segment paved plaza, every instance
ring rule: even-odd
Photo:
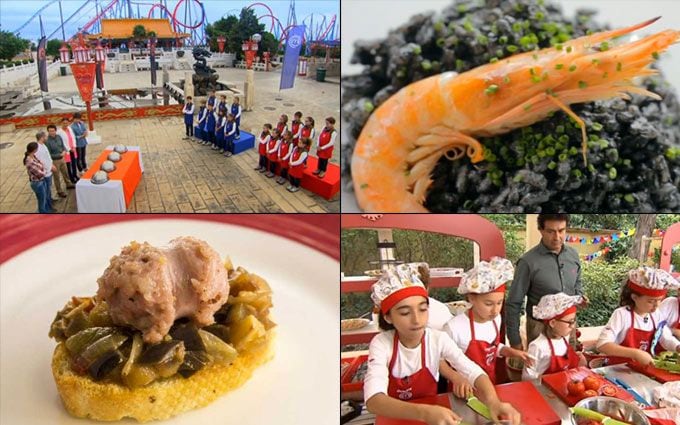
[[[256,148],[229,158],[218,154],[208,147],[184,140],[184,126],[182,116],[95,122],[95,130],[102,138],[102,144],[88,146],[87,155],[88,163],[92,163],[107,145],[120,143],[141,148],[144,166],[144,173],[128,209],[129,213],[154,212],[210,213],[255,212],[284,213],[299,212],[320,213],[340,211],[339,196],[329,201],[306,190],[290,193],[281,185],[254,170],[258,160]],[[252,111],[243,113],[241,128],[257,135],[266,121],[275,125],[279,115],[285,112],[292,119],[293,113],[299,110],[315,119],[317,135],[323,127],[326,116],[334,116],[339,126],[339,84],[333,81],[322,83],[297,76],[294,89],[278,91],[280,72],[255,72],[255,103]],[[22,157],[27,143],[35,140],[35,133],[41,128],[28,128],[0,134],[0,143],[14,143],[12,147],[0,150],[0,212],[36,212],[36,197],[30,188]],[[133,73],[105,74],[106,89],[139,88],[150,87],[149,71]],[[49,82],[50,93],[77,91],[73,76],[56,77]],[[235,84],[242,91],[246,70],[230,69],[218,69],[221,79]],[[61,213],[77,212],[75,190],[68,190],[68,197],[56,203],[55,208]],[[171,82],[184,78],[184,71],[169,71]],[[338,136],[331,163],[338,164],[340,140]],[[70,116],[71,112],[64,112],[64,116]]]

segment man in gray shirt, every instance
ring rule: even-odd
[[[519,331],[521,309],[526,297],[526,326],[527,344],[540,335],[543,329],[543,323],[532,318],[533,308],[544,295],[553,294],[561,292],[571,295],[583,295],[581,280],[581,271],[578,253],[575,249],[565,245],[566,230],[569,223],[569,214],[538,214],[538,228],[542,237],[541,241],[518,260],[513,281],[510,287],[505,307],[507,336],[512,347],[518,349],[523,349]]]

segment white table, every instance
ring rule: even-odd
[[[80,179],[76,185],[76,196],[77,208],[79,213],[126,213],[126,207],[123,189],[123,185],[121,180],[110,180],[102,184],[94,184],[88,179]]]

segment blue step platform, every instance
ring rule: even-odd
[[[243,152],[249,149],[254,148],[255,144],[255,137],[253,134],[243,131],[245,130],[240,130],[240,139],[234,139],[234,149],[233,154],[238,154]]]

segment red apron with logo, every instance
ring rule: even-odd
[[[275,150],[273,153],[270,153],[271,150],[275,148],[278,141],[278,140],[274,139],[270,139],[270,140],[267,145],[267,156],[269,160],[270,161],[274,162],[278,162],[278,154]]]
[[[631,326],[628,330],[623,340],[620,345],[626,347],[639,349],[649,353],[651,348],[651,344],[656,330],[656,325],[654,319],[650,316],[653,325],[653,329],[649,331],[646,331],[635,328],[633,309],[630,309],[631,321]],[[608,358],[607,364],[612,365],[630,362],[631,358],[612,356]],[[660,344],[659,344],[656,351],[658,352],[662,351]]]
[[[330,142],[332,133],[336,130],[329,131],[325,128],[324,128],[319,138],[319,146],[324,146]],[[330,159],[332,156],[334,147],[330,147],[322,150],[317,147],[317,154],[318,158],[325,159]]]
[[[579,358],[574,349],[570,346],[565,337],[563,340],[567,348],[567,350],[565,354],[561,356],[556,355],[554,349],[551,339],[549,337],[548,340],[551,352],[551,360],[548,369],[543,373],[546,374],[556,373],[578,367],[579,362]]]
[[[296,178],[302,178],[304,173],[304,162],[294,166],[289,167],[289,176]],[[290,158],[290,162],[297,161],[300,157],[302,153],[298,148],[294,148]]]
[[[268,143],[261,143],[261,141],[259,141],[258,144],[258,151],[259,155],[266,155],[267,147]],[[263,137],[261,134],[260,138],[261,140],[265,138],[268,136],[266,135]]]
[[[291,144],[283,142],[282,143],[279,150],[279,161],[281,165],[281,168],[288,168],[289,164],[289,160],[290,158],[285,160],[283,159],[288,153],[290,149],[291,145]]]
[[[492,321],[496,332],[496,336],[493,344],[482,340],[476,340],[474,327],[474,323],[472,311],[470,309],[468,313],[470,324],[471,340],[465,353],[467,357],[481,367],[487,374],[492,382],[492,383],[496,384],[496,362],[498,346],[500,342],[500,335],[495,321]]]
[[[396,332],[394,333],[393,351],[389,366],[389,372],[388,395],[399,400],[409,400],[437,395],[437,382],[429,371],[426,366],[426,358],[425,335],[421,341],[421,369],[409,376],[402,378],[393,377],[392,370],[398,355],[398,338]]]
[[[294,136],[298,135],[297,134],[302,123],[293,121],[291,125],[291,131],[294,137],[293,140],[293,142],[297,145],[299,138]]]

